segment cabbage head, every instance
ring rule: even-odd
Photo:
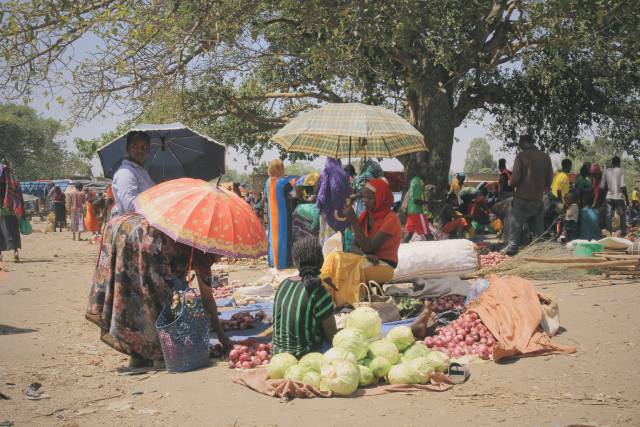
[[[290,366],[285,373],[284,379],[289,380],[302,381],[303,378],[307,371],[307,369],[297,364]]]
[[[412,331],[410,327],[405,325],[401,325],[395,327],[390,330],[386,336],[386,339],[390,341],[396,345],[397,349],[401,352],[410,346],[415,340]]]
[[[342,395],[344,396],[352,394],[358,387],[360,376],[360,371],[357,365],[346,361],[337,361],[323,366],[321,372],[321,390],[323,386],[322,381],[326,388],[337,395]]]
[[[325,362],[325,358],[323,354],[314,352],[305,355],[299,360],[299,365],[304,367],[309,370],[311,370],[315,372],[320,373],[321,367]]]
[[[383,356],[378,356],[373,359],[369,365],[369,367],[372,372],[377,378],[381,378],[387,376],[388,373],[392,365],[388,359]]]
[[[311,386],[317,389],[319,389],[321,380],[320,374],[317,372],[309,370],[304,375],[302,379],[302,382]]]
[[[286,372],[288,368],[292,366],[297,364],[297,359],[292,355],[288,353],[281,353],[274,355],[271,359],[267,369],[268,378],[273,379],[283,379]]]
[[[387,340],[379,340],[369,344],[369,353],[372,358],[376,357],[381,356],[385,357],[392,365],[397,363],[400,358],[400,354],[396,346],[391,342]]]
[[[367,357],[366,357],[358,362],[360,365],[368,367],[372,359],[368,354]]]
[[[365,366],[359,365],[358,367],[360,372],[359,383],[359,387],[365,387],[370,385],[374,383],[377,379],[369,368]]]
[[[437,372],[447,372],[449,365],[449,357],[444,353],[437,351],[431,351],[426,357],[431,365],[435,370]]]
[[[352,353],[356,358],[358,360],[365,358],[368,350],[368,341],[365,335],[357,329],[353,328],[346,328],[336,333],[333,339],[333,347],[342,349]]]
[[[343,349],[334,347],[330,349],[324,354],[325,362],[347,361],[353,364],[357,364],[357,360],[355,355]]]
[[[401,363],[396,365],[392,366],[389,372],[387,377],[390,384],[416,384],[420,383],[419,379],[414,373],[408,364]]]
[[[428,355],[431,351],[424,343],[420,342],[416,342],[411,346],[407,349],[405,351],[402,356],[402,362],[406,363],[411,361],[419,357],[424,357]]]
[[[358,307],[347,316],[345,326],[348,328],[354,328],[359,330],[364,334],[367,339],[374,339],[379,337],[380,335],[382,323],[381,319],[377,311],[370,307]]]
[[[418,378],[420,384],[425,384],[429,382],[431,377],[435,370],[431,365],[429,359],[426,357],[417,357],[408,363],[410,368],[415,376]]]

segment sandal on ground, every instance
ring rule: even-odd
[[[467,381],[470,375],[468,368],[458,363],[454,362],[450,364],[448,371],[448,376],[451,381],[455,384],[462,384]]]

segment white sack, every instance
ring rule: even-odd
[[[393,282],[408,281],[423,278],[435,278],[455,275],[459,276],[476,271],[479,267],[479,260],[475,244],[469,240],[459,239],[413,242],[400,245],[398,256],[399,262],[394,274]]]

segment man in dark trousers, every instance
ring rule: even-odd
[[[544,213],[543,194],[550,188],[553,178],[553,170],[550,157],[536,148],[533,138],[529,135],[521,135],[519,142],[521,150],[516,157],[514,164],[511,183],[514,189],[514,196],[510,212],[510,217],[508,221],[509,228],[507,245],[502,251],[508,255],[513,255],[517,253],[524,224],[528,224],[531,231],[535,236],[544,233]]]

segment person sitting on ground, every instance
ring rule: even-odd
[[[594,196],[592,191],[588,193],[586,193],[582,201],[583,206],[580,210],[578,223],[579,227],[578,238],[582,240],[597,240],[601,239],[601,230],[599,224],[599,219],[600,213],[598,208],[594,207]]]
[[[562,243],[568,242],[575,239],[578,231],[579,211],[578,199],[575,191],[568,193],[566,201],[567,203],[567,208],[565,212],[563,223],[563,229],[562,234],[558,240]]]
[[[441,238],[446,239],[453,235],[458,236],[464,234],[469,228],[469,224],[465,217],[456,208],[458,205],[458,199],[456,193],[448,193],[440,213],[440,220],[442,225],[441,230]]]
[[[458,172],[452,181],[450,187],[449,192],[458,195],[462,189],[463,188],[466,177],[465,173],[463,172]]]
[[[557,172],[553,179],[551,187],[552,195],[556,202],[559,202],[566,206],[566,198],[570,190],[570,180],[568,175],[571,171],[572,163],[570,159],[563,159],[561,164],[562,166],[561,170]]]
[[[398,215],[390,209],[394,200],[388,183],[382,179],[375,178],[369,181],[362,190],[362,194],[365,210],[357,217],[348,199],[344,214],[349,222],[354,234],[354,240],[350,251],[364,255],[368,261],[364,267],[364,274],[367,282],[372,281],[382,284],[391,280],[398,262],[398,251],[402,238],[402,227]]]
[[[506,166],[506,159],[502,158],[498,162],[498,168],[500,172],[499,184],[499,188],[498,190],[500,199],[505,199],[513,196],[513,188],[511,184],[511,179],[512,173]]]
[[[298,269],[298,276],[285,279],[277,289],[274,300],[273,317],[273,353],[289,353],[299,358],[311,352],[318,352],[329,348],[337,329],[334,316],[334,304],[331,296],[321,283],[320,272],[324,259],[322,250],[316,237],[308,237],[301,240],[297,240],[292,249],[292,260],[294,267]]]
[[[486,187],[483,187],[470,205],[469,214],[472,221],[472,227],[476,233],[481,233],[489,231],[491,219],[490,217],[491,209],[487,201],[486,196],[487,192]]]
[[[636,200],[631,202],[631,206],[629,212],[629,224],[631,227],[635,227],[639,225],[640,225],[640,201]]]

